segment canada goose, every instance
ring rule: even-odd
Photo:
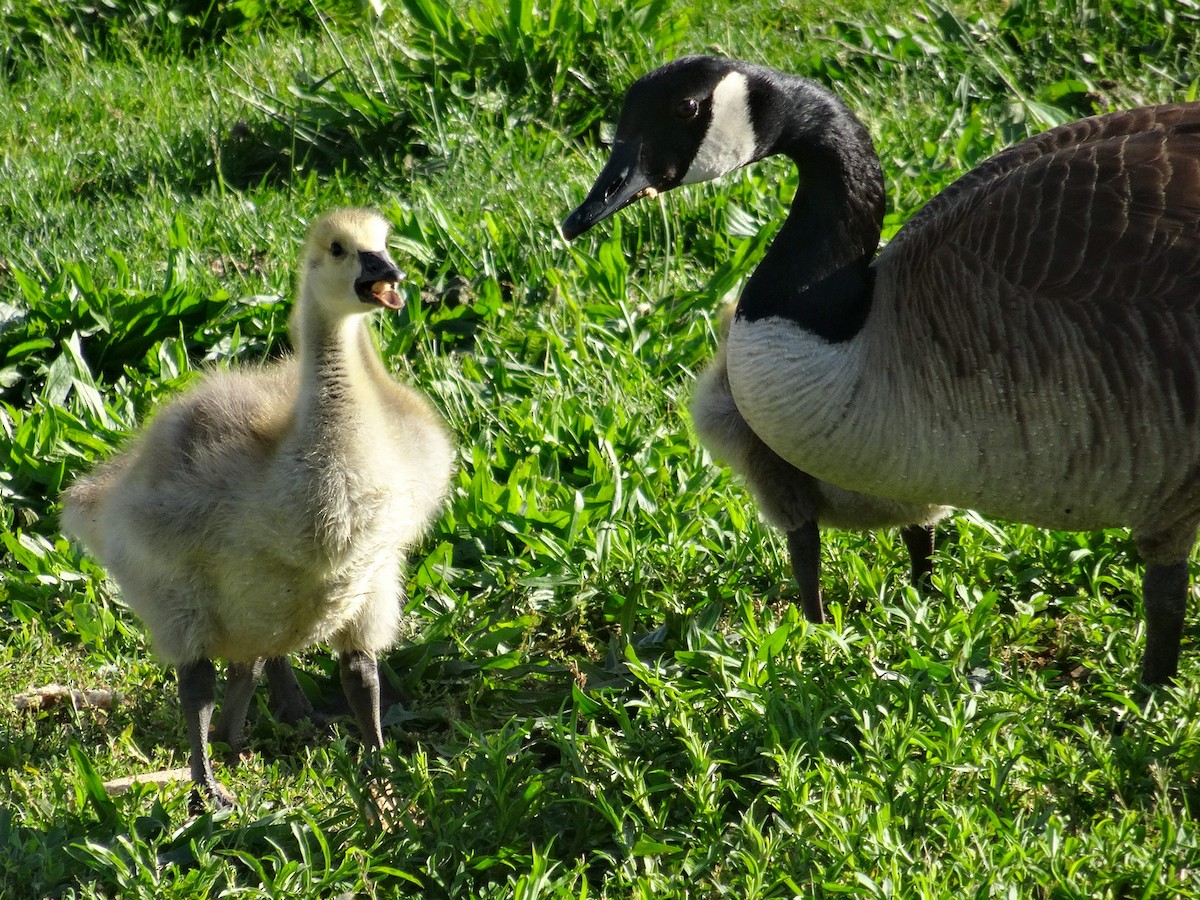
[[[785,460],[817,477],[853,490],[913,503],[945,504],[1044,527],[1077,530],[1129,526],[1143,560],[1146,643],[1142,679],[1150,685],[1169,681],[1176,673],[1188,588],[1187,562],[1200,515],[1200,103],[1153,106],[1084,119],[1023,141],[982,164],[935,197],[876,255],[885,203],[881,168],[867,131],[839,99],[812,81],[743,62],[690,56],[639,78],[627,94],[609,161],[583,204],[563,222],[569,239],[642,196],[717,176],[773,154],[789,155],[801,170],[801,186],[774,242],[743,290],[728,341],[728,376],[737,407],[754,432]]]
[[[910,557],[912,583],[919,586],[932,570],[933,523],[948,514],[948,508],[888,500],[846,490],[808,475],[781,458],[750,429],[733,399],[728,376],[726,342],[734,308],[727,304],[719,314],[719,342],[715,356],[697,378],[690,409],[698,437],[712,455],[742,477],[767,521],[785,532],[793,573],[799,589],[802,610],[807,620],[818,624],[826,621],[820,589],[820,525],[847,528],[880,528],[906,522],[900,532]]]
[[[105,565],[152,636],[158,654],[177,667],[180,698],[189,732],[192,777],[197,789],[218,805],[225,804],[207,755],[215,691],[214,658],[229,660],[231,673],[218,735],[236,745],[264,658],[273,687],[306,704],[284,656],[317,642],[329,642],[339,653],[340,681],[368,748],[382,746],[376,654],[395,641],[402,613],[402,575],[405,552],[424,533],[441,506],[451,476],[453,448],[444,425],[423,396],[391,379],[373,343],[365,315],[381,307],[400,309],[399,271],[386,250],[388,224],[369,210],[340,209],[315,221],[304,247],[297,302],[288,325],[296,355],[266,367],[209,373],[198,386],[161,408],[129,448],[65,491],[62,524]]]

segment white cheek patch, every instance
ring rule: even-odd
[[[692,183],[710,180],[752,162],[756,144],[756,138],[750,116],[747,78],[742,73],[732,72],[723,78],[713,91],[711,117],[708,129],[698,150],[681,183]]]

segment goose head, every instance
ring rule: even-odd
[[[745,62],[709,56],[690,56],[669,63],[637,80],[627,92],[608,161],[583,203],[564,220],[561,232],[569,241],[636,200],[686,184],[713,179],[770,155],[785,154],[800,167],[806,202],[811,202],[812,225],[837,218],[846,222],[851,256],[875,249],[884,208],[882,173],[868,132],[842,101],[814,81]]]
[[[681,185],[712,179],[766,156],[758,131],[753,85],[767,71],[746,63],[716,57],[695,56],[678,59],[638,79],[627,92],[608,161],[583,203],[562,222],[562,233],[569,241],[641,197],[652,196]]]
[[[318,307],[325,317],[336,318],[369,312],[380,307],[397,310],[403,306],[403,300],[396,287],[403,276],[387,251],[388,222],[375,211],[347,207],[328,213],[313,224],[306,241],[303,255],[301,299],[303,303]]]

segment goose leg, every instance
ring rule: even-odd
[[[263,669],[263,660],[259,659],[251,663],[230,663],[227,670],[226,690],[219,717],[210,738],[228,745],[232,754],[236,755],[243,745],[247,711]]]
[[[820,591],[820,536],[818,524],[815,520],[810,520],[787,532],[787,543],[794,576],[798,584],[803,614],[809,622],[820,624],[826,622]]]
[[[314,708],[298,681],[292,666],[287,658],[281,656],[268,659],[265,664],[265,668],[271,696],[270,710],[276,721],[293,725],[303,720],[314,718]]]
[[[218,808],[230,805],[231,800],[215,780],[208,754],[208,733],[215,704],[216,686],[216,670],[210,660],[203,659],[179,666],[177,672],[179,694],[188,732],[191,753],[190,766],[194,789],[190,806],[193,811],[202,811],[206,799]]]
[[[340,679],[344,693],[359,725],[364,743],[370,748],[380,748],[383,744],[380,704],[380,689],[378,669],[374,654],[364,650],[346,650],[341,653],[339,664]]]
[[[911,565],[911,581],[914,587],[922,588],[927,584],[933,568],[931,558],[934,546],[934,525],[909,524],[901,529],[901,536],[909,554]]]
[[[1185,562],[1147,565],[1143,582],[1143,597],[1146,625],[1146,643],[1143,661],[1142,682],[1150,686],[1169,683],[1176,676],[1185,615],[1188,586],[1188,570]]]

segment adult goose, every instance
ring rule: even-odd
[[[820,624],[826,620],[820,586],[820,526],[873,529],[897,525],[910,558],[912,584],[922,586],[932,571],[933,523],[950,513],[947,507],[890,500],[847,490],[821,481],[790,464],[769,447],[749,427],[735,403],[729,383],[726,342],[734,308],[727,304],[719,316],[720,342],[714,357],[698,377],[689,407],[698,437],[711,454],[741,476],[767,522],[784,531],[803,613],[808,621]]]
[[[246,709],[265,658],[274,693],[305,705],[285,656],[319,641],[338,649],[341,684],[368,748],[383,745],[376,654],[396,640],[401,617],[404,554],[426,530],[443,503],[452,470],[453,449],[444,425],[422,395],[392,379],[374,345],[366,319],[374,309],[400,309],[399,271],[387,251],[388,223],[372,211],[342,208],[320,218],[312,227],[303,252],[298,299],[289,326],[296,355],[270,366],[209,373],[198,385],[158,411],[131,446],[65,491],[62,524],[104,564],[148,629],[159,654],[177,669],[178,687],[189,736],[196,804],[230,802],[214,778],[208,754],[209,726],[215,703],[215,658],[230,662],[230,678],[217,734],[233,744],[240,740]]]
[[[609,160],[587,198],[562,224],[569,239],[642,196],[712,178],[773,154],[786,154],[800,169],[800,187],[775,241],[743,289],[727,343],[729,382],[737,407],[754,433],[792,465],[843,488],[912,503],[945,504],[1044,527],[1074,530],[1129,526],[1146,568],[1143,585],[1146,639],[1142,678],[1148,684],[1166,683],[1176,674],[1188,589],[1187,561],[1200,519],[1200,103],[1152,106],[1079,120],[1027,139],[978,166],[938,195],[877,254],[885,202],[881,170],[867,131],[841,101],[811,80],[728,59],[689,56],[640,78],[628,91]]]

